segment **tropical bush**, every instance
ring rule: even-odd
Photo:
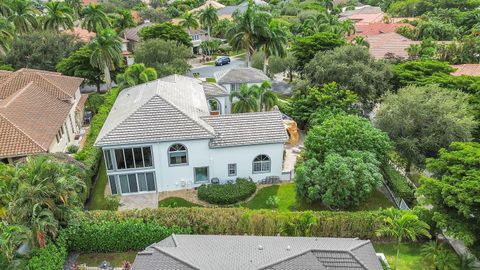
[[[70,145],[67,148],[68,153],[69,153],[73,154],[78,152],[79,148],[79,146],[77,145],[72,145],[74,144]]]
[[[256,190],[256,184],[248,179],[238,178],[235,183],[230,183],[222,185],[213,184],[209,185],[202,185],[198,190],[198,197],[202,200],[206,201],[213,204],[218,204],[222,205],[233,204],[244,200],[251,196]]]
[[[75,154],[75,159],[84,163],[86,167],[86,171],[85,182],[87,189],[83,197],[84,201],[88,198],[88,195],[93,183],[94,176],[95,176],[98,170],[99,162],[102,155],[100,149],[94,146],[95,141],[117,97],[119,92],[119,88],[112,88],[109,92],[105,94],[105,99],[103,104],[98,107],[98,112],[93,118],[91,122],[90,131],[87,137],[86,142],[84,146],[81,151]]]
[[[31,257],[28,262],[28,269],[33,270],[54,270],[63,269],[67,255],[68,254],[67,249],[66,242],[63,240],[57,240],[57,243],[50,243],[45,246],[45,248],[39,249],[34,250]]]
[[[407,202],[411,203],[415,201],[415,192],[412,186],[406,181],[405,177],[396,171],[393,167],[389,166],[384,166],[384,178],[389,186],[396,195],[402,198]]]

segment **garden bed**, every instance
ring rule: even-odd
[[[79,255],[75,263],[78,265],[86,264],[84,265],[91,267],[96,267],[100,265],[104,261],[109,262],[111,266],[116,267],[121,267],[124,261],[128,261],[131,265],[136,257],[137,251],[130,251],[126,252],[122,252],[102,253],[84,253]]]

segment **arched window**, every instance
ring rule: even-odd
[[[213,98],[208,100],[208,104],[209,110],[211,115],[219,115],[221,114],[221,110],[220,107],[221,107],[220,103],[217,99],[213,99]]]
[[[258,155],[253,161],[253,173],[266,173],[270,172],[271,164],[270,158],[266,155]]]
[[[184,145],[180,144],[175,144],[171,146],[170,146],[168,150],[169,161],[169,165],[171,166],[180,165],[184,165],[188,164],[187,149]]]

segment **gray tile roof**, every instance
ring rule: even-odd
[[[168,141],[174,140],[212,138],[214,134],[214,129],[199,117],[209,115],[205,95],[200,83],[195,79],[177,75],[173,75],[161,79],[123,90],[119,95],[97,138],[96,145],[101,146],[138,143],[145,142]]]
[[[266,80],[270,80],[268,76],[267,76],[260,70],[253,68],[241,67],[237,67],[228,70],[220,71],[214,74],[214,78],[215,77],[218,84],[244,83],[260,83]]]
[[[243,3],[242,4],[235,6],[226,6],[223,8],[217,10],[217,14],[219,17],[227,15],[231,15],[230,16],[238,10],[238,12],[242,13],[246,11],[247,9],[247,4]]]
[[[262,144],[277,143],[284,143],[288,140],[288,136],[282,120],[282,114],[278,111],[270,111],[272,112],[249,113],[230,114],[224,115],[202,117],[202,119],[212,126],[215,130],[216,136],[211,140],[210,145],[212,148]]]
[[[132,266],[134,270],[192,269],[211,270],[251,270],[255,269],[276,270],[314,270],[333,269],[352,270],[356,269],[381,270],[381,265],[369,240],[361,240],[350,238],[285,237],[273,236],[233,236],[211,235],[173,235],[168,238],[147,248],[138,254]]]
[[[221,86],[215,83],[213,83],[203,82],[202,84],[205,94],[207,98],[210,97],[229,96],[228,92]]]

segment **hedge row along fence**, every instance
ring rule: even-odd
[[[98,172],[99,162],[102,156],[101,150],[93,145],[102,127],[105,122],[112,107],[120,91],[118,88],[113,88],[105,94],[104,99],[104,103],[98,108],[98,112],[92,119],[90,126],[90,130],[87,136],[85,144],[81,151],[80,151],[74,155],[75,159],[84,163],[86,170],[85,183],[87,187],[87,191],[84,195],[83,199],[86,201],[89,195],[91,188],[93,184],[94,178]]]
[[[394,169],[391,165],[387,165],[384,169],[385,174],[385,178],[389,187],[391,188],[396,195],[404,199],[404,200],[411,205],[416,201],[415,195],[415,191],[410,185],[404,177]]]
[[[256,185],[254,182],[244,178],[238,178],[235,183],[221,184],[203,185],[199,187],[198,192],[198,197],[202,200],[214,204],[224,205],[233,204],[244,200],[250,197],[256,190]]]

